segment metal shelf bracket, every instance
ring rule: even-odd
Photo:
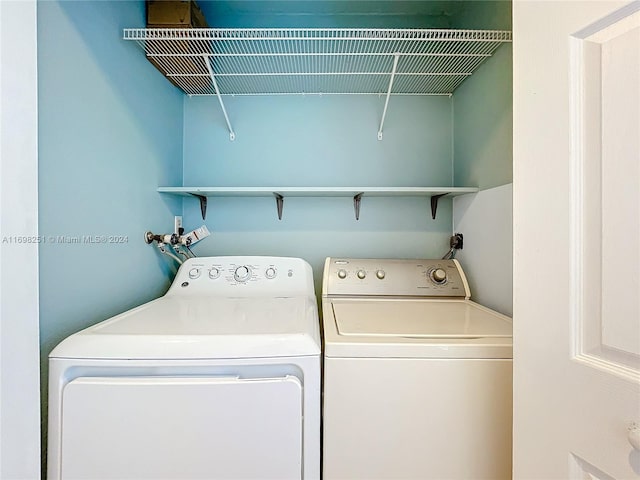
[[[438,204],[439,199],[444,196],[448,194],[447,193],[443,193],[445,194],[432,195],[430,199],[431,205],[431,209],[432,219],[435,219],[437,210]]]
[[[216,95],[218,99],[228,128],[230,133],[229,134],[230,141],[235,141],[235,133],[231,125],[219,88],[212,69],[210,59],[208,55],[203,55],[203,59],[204,61],[213,85]]]
[[[206,219],[207,203],[207,197],[205,196],[200,195],[191,193],[191,195],[199,199],[202,218],[204,220]]]
[[[397,68],[398,63],[400,56],[397,52],[394,56],[394,61],[391,74],[390,80],[386,97],[382,116],[380,125],[377,136],[378,140],[382,140],[383,136],[383,127],[388,106],[390,96]]]
[[[280,220],[282,220],[284,197],[280,194],[274,192],[273,194],[276,200],[277,212],[279,221]]]
[[[353,197],[354,204],[354,208],[355,216],[356,220],[359,220],[360,210],[361,200],[363,193],[359,193]]]

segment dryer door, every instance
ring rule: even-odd
[[[63,393],[60,476],[63,480],[118,479],[258,479],[300,479],[302,468],[302,385],[296,377],[287,376],[282,378],[243,379],[234,377],[83,377],[75,379],[65,386]]]

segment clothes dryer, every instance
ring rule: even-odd
[[[391,479],[506,480],[511,478],[512,369],[512,319],[469,300],[469,287],[459,263],[454,260],[411,260],[327,258],[324,269],[322,303],[324,334],[323,475],[324,480]]]
[[[181,266],[169,291],[162,297],[75,334],[60,343],[50,354],[48,474],[49,480],[164,479],[320,479],[320,343],[318,314],[310,265],[300,259],[271,257],[209,257],[189,259]]]

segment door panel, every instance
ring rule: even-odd
[[[570,184],[575,202],[569,208],[573,251],[569,303],[573,308],[571,322],[572,362],[569,366],[568,425],[568,444],[571,478],[623,479],[640,478],[640,452],[636,452],[627,441],[627,427],[640,416],[640,254],[640,67],[640,2],[636,7],[623,9],[604,16],[570,37],[570,100],[574,108],[571,118],[570,138],[574,149],[570,158],[571,173]]]
[[[121,377],[102,378],[82,377],[68,383],[63,391],[61,476],[64,480],[149,479],[300,479],[302,468],[302,386],[297,378],[288,376],[283,378],[241,379],[234,377]]]
[[[602,339],[604,347],[617,349],[635,356],[635,368],[640,354],[640,335],[638,319],[640,319],[640,247],[640,191],[637,185],[640,178],[640,57],[640,12],[613,23],[600,34],[610,31],[611,38],[604,38],[601,42],[602,58],[600,71],[602,80],[602,187],[602,243],[602,265],[603,269],[602,288]]]
[[[603,22],[579,32],[571,38],[572,71],[571,94],[575,107],[572,124],[574,150],[572,183],[577,202],[572,207],[572,222],[575,226],[573,242],[576,246],[573,294],[576,304],[576,356],[608,364],[610,368],[618,368],[623,376],[629,373],[637,377],[640,360],[640,193],[637,182],[640,177],[640,62],[640,11]]]

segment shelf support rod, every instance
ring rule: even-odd
[[[230,133],[229,136],[231,141],[235,140],[235,133],[232,127],[221,95],[219,89],[209,58],[207,55],[203,55],[203,58],[211,79],[213,86],[221,107],[228,128]]]
[[[383,127],[388,106],[390,96],[395,76],[400,55],[397,52],[394,56],[394,61],[392,70],[388,89],[385,102],[381,121],[378,133],[378,140],[382,140],[383,136]]]
[[[284,197],[280,194],[275,192],[273,194],[276,200],[277,212],[279,221],[280,220],[282,220],[283,208]]]

